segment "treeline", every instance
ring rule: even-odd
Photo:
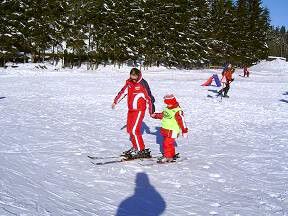
[[[286,32],[286,28],[283,26],[281,27],[272,28],[270,32],[269,48],[269,54],[273,56],[285,57],[288,61],[288,29]]]
[[[6,61],[26,61],[29,56],[33,62],[41,62],[48,58],[56,62],[62,60],[65,66],[79,65],[83,62],[88,62],[92,66],[110,63],[122,65],[124,62],[141,60],[148,66],[161,64],[170,67],[189,68],[212,64],[221,64],[228,61],[237,64],[248,64],[267,57],[269,50],[268,44],[271,40],[269,32],[271,32],[268,9],[262,6],[261,0],[202,0],[54,0],[12,0],[0,2],[0,65],[4,65]]]

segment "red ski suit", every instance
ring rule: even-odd
[[[154,113],[155,109],[154,104],[154,98],[152,95],[147,81],[142,78],[141,74],[136,82],[131,81],[133,80],[127,79],[123,88],[119,92],[115,98],[114,101],[115,104],[119,103],[125,96],[129,96],[127,98],[128,111],[127,118],[127,131],[130,135],[130,139],[134,148],[140,150],[138,151],[145,149],[145,145],[142,136],[141,132],[141,128],[146,109],[146,104],[148,104],[150,114]]]
[[[243,71],[244,69],[244,78],[247,74],[247,77],[249,77],[249,72],[247,67],[245,65]]]
[[[180,134],[176,134],[171,130],[163,128],[161,128],[160,132],[163,137],[163,151],[164,157],[169,158],[173,158],[175,155],[175,140],[178,136]],[[188,129],[185,123],[183,110],[179,111],[175,114],[175,118],[182,132],[182,134],[187,133],[188,133]],[[162,119],[163,117],[163,112],[161,113],[155,113],[154,119]],[[179,107],[178,102],[175,106],[171,107],[169,107],[169,109],[173,109]]]

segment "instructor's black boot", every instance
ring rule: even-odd
[[[145,149],[140,151],[139,151],[137,155],[137,158],[151,158],[152,157],[150,153],[151,153],[150,149]]]
[[[124,157],[128,156],[127,157],[131,155],[134,155],[139,151],[133,147],[129,149],[130,150],[125,151],[120,155],[122,156],[126,156]]]

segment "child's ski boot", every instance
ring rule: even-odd
[[[170,158],[162,156],[163,157],[158,158],[157,163],[162,163],[160,164],[165,163],[169,163],[174,161],[174,158]]]
[[[157,161],[157,163],[167,163],[176,162],[176,159],[180,157],[178,152],[177,154],[175,154],[173,158],[169,158],[164,156],[159,157]]]

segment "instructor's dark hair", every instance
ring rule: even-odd
[[[132,68],[130,72],[130,75],[133,74],[138,76],[139,77],[141,73],[141,71],[140,70],[136,68]]]

